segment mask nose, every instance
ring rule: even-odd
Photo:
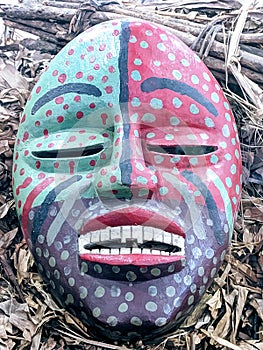
[[[157,177],[155,173],[155,169],[145,163],[143,152],[141,146],[139,148],[137,143],[133,143],[131,148],[131,142],[128,144],[123,144],[122,153],[117,161],[114,159],[106,166],[99,169],[95,176],[95,185],[97,193],[101,200],[112,198],[122,200],[146,200],[151,198],[156,191],[157,181]]]

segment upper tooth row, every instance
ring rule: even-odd
[[[97,243],[105,241],[114,240],[121,240],[121,243],[126,243],[126,239],[136,239],[137,243],[140,244],[147,241],[154,241],[169,244],[180,247],[182,249],[184,249],[184,237],[164,231],[160,229],[146,226],[121,226],[119,227],[108,227],[105,229],[90,232],[86,234],[79,237],[79,244],[83,246],[92,243]]]

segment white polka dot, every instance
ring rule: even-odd
[[[145,305],[145,309],[150,312],[155,312],[157,309],[157,304],[151,301],[147,302]]]
[[[123,303],[119,305],[118,310],[119,312],[123,313],[127,311],[128,309],[128,304],[127,303]]]
[[[186,275],[184,278],[184,283],[186,286],[190,286],[192,282],[192,277],[190,275]]]
[[[168,297],[172,297],[176,294],[174,293],[176,292],[174,287],[172,286],[170,286],[166,288],[166,294]]]
[[[136,326],[140,326],[142,325],[142,321],[139,317],[133,316],[130,321],[131,324]]]
[[[230,132],[229,128],[227,124],[225,124],[222,129],[222,132],[225,137],[229,137],[230,136]]]
[[[156,319],[155,324],[155,325],[160,327],[164,326],[167,322],[167,320],[165,318],[161,317],[160,317]]]
[[[109,316],[107,319],[107,323],[111,326],[116,326],[118,322],[117,318],[114,316]]]
[[[98,317],[100,316],[101,312],[100,308],[99,307],[95,307],[97,308],[94,308],[92,312],[93,316],[97,318]]]

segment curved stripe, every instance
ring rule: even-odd
[[[231,242],[233,230],[234,221],[233,216],[232,205],[229,196],[229,194],[224,184],[219,177],[213,170],[209,169],[207,169],[207,175],[219,191],[221,195],[222,201],[223,199],[225,209],[226,217],[229,227],[230,235],[229,239],[229,243]]]
[[[53,244],[57,236],[68,217],[77,200],[79,200],[80,196],[75,194],[79,194],[87,190],[87,184],[85,184],[82,189],[81,186],[78,182],[75,182],[63,190],[63,194],[60,190],[61,196],[62,198],[64,194],[64,199],[62,203],[59,207],[59,211],[58,211],[56,216],[49,227],[47,233],[46,237],[47,245],[50,246]]]
[[[192,225],[192,227],[197,238],[201,240],[205,240],[207,238],[206,233],[203,222],[201,216],[201,212],[200,208],[196,203],[194,199],[192,194],[188,191],[187,186],[187,184],[181,181],[175,176],[169,173],[163,173],[163,177],[180,193],[184,200],[188,208],[191,219]]]
[[[51,101],[55,98],[62,95],[69,93],[74,93],[92,95],[96,97],[100,97],[102,94],[100,90],[94,85],[85,83],[70,83],[51,89],[38,99],[34,104],[31,111],[31,114],[34,115],[42,106]]]
[[[166,78],[150,77],[152,78],[148,78],[141,83],[141,90],[144,92],[152,92],[156,90],[163,89],[168,89],[178,93],[182,95],[186,95],[206,108],[209,112],[215,116],[218,116],[218,112],[214,105],[195,88],[183,82]]]
[[[208,188],[201,180],[197,175],[192,172],[186,170],[182,172],[182,174],[186,179],[188,181],[195,185],[201,193],[205,200],[205,201],[208,211],[209,216],[213,223],[213,229],[217,242],[221,245],[225,244],[224,243],[226,238],[226,234],[223,229],[221,225],[221,220],[216,203],[209,189]]]
[[[74,176],[68,180],[60,184],[48,193],[36,214],[34,218],[32,233],[32,242],[34,245],[36,241],[43,224],[47,217],[49,210],[51,204],[55,201],[58,194],[66,188],[68,187],[77,181],[81,180],[82,176],[78,175],[79,176],[75,175],[77,176]]]
[[[32,209],[33,203],[36,197],[46,189],[54,180],[54,178],[52,177],[46,179],[42,182],[35,188],[29,193],[25,202],[22,213],[21,224],[25,238],[26,240],[28,237],[28,232],[27,227],[28,229],[28,223],[29,211]]]

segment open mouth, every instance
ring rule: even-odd
[[[178,234],[167,232],[156,227],[136,225],[124,225],[126,226],[108,227],[79,235],[79,253],[82,260],[85,260],[112,265],[125,265],[148,266],[169,263],[181,260],[185,257],[185,238]]]

